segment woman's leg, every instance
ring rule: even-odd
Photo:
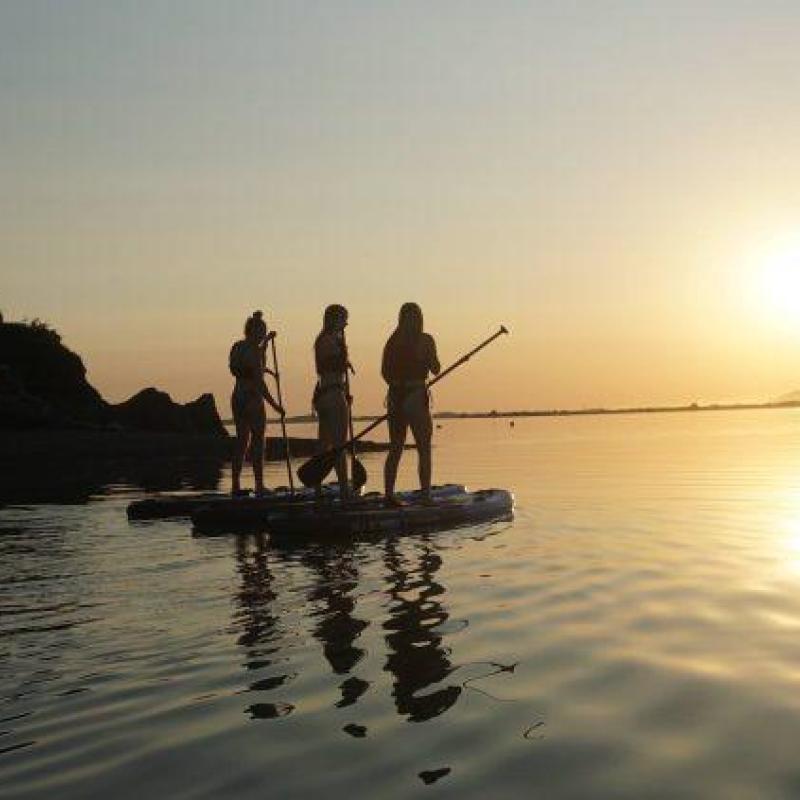
[[[232,492],[237,493],[241,491],[241,475],[243,462],[247,452],[250,435],[249,426],[236,424],[236,440],[232,462]]]
[[[250,451],[255,483],[255,489],[257,493],[264,493],[263,471],[264,459],[264,445],[266,421],[266,417],[263,403],[259,400],[257,406],[254,402],[250,415],[251,443]]]
[[[318,408],[314,407],[318,417],[318,435],[317,452],[320,454],[326,451],[330,447],[328,434],[324,419]],[[315,496],[319,501],[322,497],[322,484],[320,483],[314,486]]]
[[[421,490],[426,497],[431,497],[432,469],[432,449],[431,445],[433,428],[432,419],[426,394],[420,392],[409,399],[407,406],[410,426],[416,445],[418,456],[418,471]]]
[[[390,415],[388,421],[388,426],[390,438],[390,448],[384,466],[384,488],[385,496],[388,501],[394,500],[396,477],[407,434],[407,423],[402,413],[392,413],[390,409]]]
[[[237,493],[241,491],[241,474],[243,462],[248,448],[250,433],[250,428],[247,420],[235,398],[232,399],[231,405],[235,424],[236,436],[232,461],[232,493]]]
[[[329,391],[320,396],[317,402],[317,410],[319,422],[319,431],[320,453],[345,443],[347,439],[348,422],[346,400],[341,392]],[[349,489],[347,465],[347,453],[343,448],[337,455],[334,465],[335,471],[339,485],[340,496],[346,499],[349,495]],[[316,487],[317,496],[321,496],[321,487]]]
[[[336,392],[331,394],[335,401],[332,405],[332,436],[335,446],[340,447],[347,442],[348,434],[348,412],[346,399],[342,392]],[[347,450],[343,448],[339,450],[335,464],[335,470],[339,485],[341,499],[347,499],[350,495],[350,488],[348,474]]]

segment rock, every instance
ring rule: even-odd
[[[168,394],[151,387],[143,390],[122,403],[112,406],[113,417],[125,430],[135,431],[189,433],[203,433],[226,436],[227,434],[219,416],[213,398],[210,394],[205,394],[193,401],[184,405],[174,402]]]
[[[204,393],[195,400],[188,403],[183,406],[193,425],[193,429],[197,432],[211,433],[227,437],[227,431],[219,415],[213,395],[209,393]]]
[[[31,323],[0,323],[0,363],[4,368],[5,376],[1,392],[5,400],[4,405],[11,415],[5,422],[4,427],[16,424],[26,427],[32,424],[44,426],[79,427],[86,424],[101,425],[109,422],[109,406],[86,379],[86,370],[79,356],[63,345],[59,335],[45,324],[35,320]]]
[[[124,402],[116,405],[109,404],[87,380],[86,370],[80,357],[64,346],[58,333],[39,321],[0,324],[0,428],[7,430],[27,430],[39,428],[65,430],[86,428],[151,432],[226,435],[212,396],[208,393],[184,405],[174,402],[169,395],[154,388],[145,389]]]
[[[51,420],[51,413],[46,403],[27,392],[11,371],[10,367],[3,364],[0,368],[0,430],[27,430],[47,427]]]

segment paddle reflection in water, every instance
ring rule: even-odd
[[[389,539],[385,544],[383,561],[388,573],[386,580],[390,585],[389,594],[393,601],[390,607],[390,618],[382,625],[389,633],[384,637],[390,651],[384,668],[394,676],[393,695],[397,711],[413,722],[422,722],[441,715],[453,706],[461,694],[462,686],[449,685],[427,694],[418,694],[422,690],[441,682],[455,670],[449,659],[449,650],[442,646],[442,636],[433,629],[447,621],[449,615],[438,598],[445,594],[445,587],[433,579],[442,565],[442,559],[425,540],[416,547],[416,564],[413,559],[405,560],[396,540]]]

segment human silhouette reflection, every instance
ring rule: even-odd
[[[242,581],[236,597],[238,606],[234,621],[242,628],[236,642],[246,650],[245,668],[252,671],[261,670],[284,659],[273,657],[280,652],[282,634],[273,603],[277,596],[273,588],[274,582],[272,573],[269,567],[267,541],[264,534],[248,537],[236,537],[234,546],[238,572]],[[270,719],[287,715],[295,708],[289,703],[253,703],[246,710],[253,719]],[[294,674],[288,673],[268,676],[248,684],[247,692],[264,692],[276,689],[294,678]]]
[[[335,674],[342,675],[349,674],[362,659],[367,651],[354,644],[369,622],[354,616],[356,602],[352,592],[357,588],[359,576],[356,553],[352,547],[339,546],[308,549],[303,558],[303,564],[314,573],[314,584],[307,598],[320,607],[311,613],[319,619],[312,633],[322,643],[323,653]],[[336,704],[341,707],[354,704],[369,687],[369,683],[352,675],[339,686],[343,698]]]
[[[443,561],[426,540],[411,542],[388,539],[383,545],[382,561],[389,600],[389,616],[382,624],[387,651],[384,669],[393,676],[391,693],[398,713],[417,723],[437,717],[453,707],[464,689],[460,683],[447,684],[447,679],[455,670],[439,629],[450,617],[442,601],[446,588],[436,578]],[[372,684],[353,673],[367,652],[357,641],[370,622],[356,616],[356,593],[359,583],[359,553],[355,546],[327,545],[303,548],[299,560],[313,578],[308,594],[313,635],[322,645],[322,653],[335,675],[347,676],[339,686],[341,695],[337,707],[355,705]],[[241,584],[237,596],[236,622],[241,631],[237,641],[247,652],[246,669],[261,670],[280,662],[287,635],[275,606],[276,594],[268,557],[267,537],[237,537],[234,547]],[[246,708],[253,718],[273,718],[291,713],[293,706],[283,703],[257,703]],[[276,689],[294,678],[294,674],[276,674],[249,683],[247,691],[263,692]],[[280,550],[272,549],[269,557],[279,557]]]
[[[434,629],[446,621],[449,615],[438,598],[444,594],[446,588],[434,578],[442,564],[442,559],[426,542],[415,548],[415,562],[407,566],[396,540],[388,540],[384,547],[384,564],[388,573],[386,580],[390,583],[389,594],[392,600],[389,619],[382,625],[387,632],[385,639],[390,652],[384,668],[394,676],[393,695],[398,713],[407,716],[409,721],[422,722],[441,715],[454,705],[462,691],[461,685],[448,685],[426,694],[420,694],[425,688],[443,682],[455,669],[448,658],[448,650],[442,646],[442,637]]]

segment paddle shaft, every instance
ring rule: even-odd
[[[350,455],[354,462],[356,459],[356,441],[353,435],[353,395],[350,394],[350,366],[349,362],[344,371],[344,390],[347,397],[347,425],[350,436]],[[347,344],[345,344],[345,352],[347,352]],[[344,341],[344,334],[342,334],[342,341]]]
[[[424,387],[420,387],[419,391],[428,390],[435,384],[456,369],[468,361],[476,354],[500,336],[508,333],[508,330],[502,325],[497,332],[460,358],[443,371],[426,383]],[[390,415],[387,413],[372,422],[355,436],[351,436],[351,440],[341,447],[352,446],[357,441],[387,420]]]
[[[291,495],[295,493],[291,461],[290,450],[285,418],[285,414],[281,416],[282,435],[284,442],[284,452]],[[283,403],[280,377],[280,373],[274,335],[271,340],[271,347],[273,363],[275,370],[276,389],[278,398],[279,405],[283,408]]]

